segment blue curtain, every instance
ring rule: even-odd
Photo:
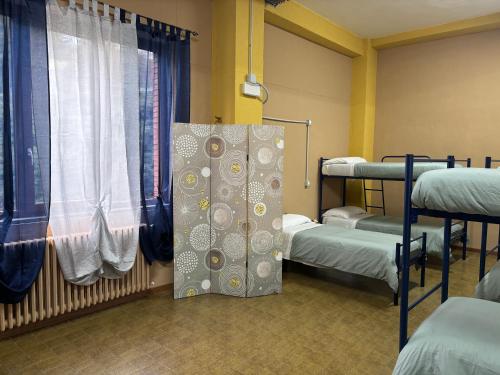
[[[173,259],[173,234],[171,144],[171,127],[173,122],[189,122],[190,118],[190,33],[164,24],[149,20],[145,26],[137,22],[140,62],[141,144],[141,175],[142,225],[140,235],[140,246],[146,258],[150,263],[154,261],[169,261]],[[154,174],[155,166],[158,171],[158,177],[155,182]],[[158,139],[158,146],[154,145],[154,139]],[[155,129],[155,118],[158,125]]]
[[[39,272],[44,258],[48,218],[50,174],[49,167],[50,152],[47,53],[45,14],[45,0],[2,0],[0,12],[0,61],[2,76],[0,92],[1,97],[0,124],[0,140],[2,147],[0,151],[0,210],[1,216],[0,239],[0,303],[17,303],[26,295]]]

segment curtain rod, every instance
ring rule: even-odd
[[[110,6],[109,7],[110,14],[114,14],[114,8],[120,8],[121,11],[124,12],[126,19],[131,20],[131,15],[135,13],[140,21],[143,19],[146,20],[151,20],[155,22],[158,22],[167,26],[175,28],[185,32],[189,32],[192,36],[196,37],[200,35],[198,32],[172,25],[150,17],[143,16],[134,12],[100,1],[97,1],[98,6],[102,8],[106,5]],[[83,7],[84,3],[84,0],[74,0],[77,4]],[[58,0],[63,3],[69,4],[71,2],[68,0]],[[92,0],[88,0],[88,3],[92,4]]]
[[[305,175],[304,186],[306,190],[310,187],[309,172],[309,142],[310,136],[309,131],[312,124],[312,120],[308,119],[309,120],[291,120],[267,116],[263,116],[262,119],[275,122],[289,123],[294,124],[299,124],[306,125],[306,139],[305,162]]]

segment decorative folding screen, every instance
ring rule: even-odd
[[[207,293],[215,293],[245,297],[261,296],[281,292],[282,235],[281,226],[282,186],[284,131],[282,127],[262,125],[212,125],[174,124],[173,182],[174,214],[174,281],[175,299]]]

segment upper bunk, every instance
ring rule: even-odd
[[[380,162],[367,162],[364,158],[356,157],[320,158],[321,178],[333,178],[375,180],[404,181],[405,177],[405,162],[397,161],[406,158],[402,155],[387,155],[382,158]],[[422,174],[427,171],[444,169],[448,168],[447,162],[434,162],[427,156],[416,156],[419,161],[414,164],[413,173],[413,180],[415,180]],[[461,164],[456,163],[454,167],[462,167]],[[470,160],[463,160],[469,165]]]
[[[453,168],[453,159],[448,158],[449,168],[441,170],[432,170],[422,174],[418,177],[414,186],[407,189],[407,194],[411,194],[409,201],[411,205],[411,215],[413,219],[418,215],[490,223],[500,224],[500,169],[491,169],[492,158],[486,158],[486,168]],[[409,180],[414,179],[415,175],[414,169],[419,159],[409,155],[407,159],[406,173]],[[435,160],[440,164],[444,160]]]

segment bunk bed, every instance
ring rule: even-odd
[[[445,249],[450,243],[452,220],[463,220],[484,223],[500,224],[500,171],[484,168],[454,169],[454,158],[425,160],[429,162],[447,163],[448,169],[430,171],[422,174],[413,186],[413,166],[422,159],[406,154],[405,161],[404,227],[403,239],[399,345],[400,353],[393,375],[457,373],[500,374],[500,327],[497,322],[500,311],[500,304],[494,302],[471,298],[457,297],[448,299],[449,267],[449,252]],[[409,274],[411,250],[411,227],[420,215],[444,219],[444,241],[441,282],[415,301],[409,304]],[[421,324],[412,337],[408,340],[408,313],[437,290],[441,290],[441,306]]]
[[[403,159],[403,155],[387,155],[381,158],[381,162],[366,162],[363,158],[351,157],[330,159],[321,157],[319,162],[318,219],[325,223],[329,222],[348,227],[350,221],[353,228],[374,231],[399,235],[403,235],[403,219],[399,217],[386,216],[384,181],[405,181],[405,163],[392,161]],[[343,184],[342,193],[342,204],[346,207],[346,194],[347,180],[352,179],[362,180],[365,209],[377,209],[382,211],[383,215],[361,215],[351,218],[344,223],[337,218],[329,217],[321,220],[329,210],[323,208],[323,188],[324,182],[329,179],[341,179]],[[427,254],[440,257],[443,244],[442,225],[418,223],[412,227],[412,236],[419,237],[423,232],[427,232]],[[420,161],[414,167],[413,179],[428,171],[446,169],[448,163],[432,163],[429,156],[420,155],[416,156]],[[462,241],[462,259],[466,260],[468,223],[464,221],[463,223],[452,223],[452,243]],[[367,204],[367,192],[381,193],[381,205]],[[367,188],[365,180],[380,181],[380,188]],[[467,167],[471,167],[471,158],[454,161],[465,162]],[[463,167],[460,163],[455,167]]]
[[[315,223],[309,220],[304,220],[288,225],[284,224],[288,216],[302,217],[300,215],[284,215],[283,233],[284,237],[283,258],[287,261],[297,262],[318,268],[327,268],[378,279],[386,282],[393,292],[393,301],[394,305],[398,304],[401,263],[401,243],[402,237],[390,234],[342,228],[334,225],[328,225]],[[420,278],[420,286],[425,287],[426,251],[426,235],[424,232],[421,237],[412,240],[409,264],[421,267]]]

